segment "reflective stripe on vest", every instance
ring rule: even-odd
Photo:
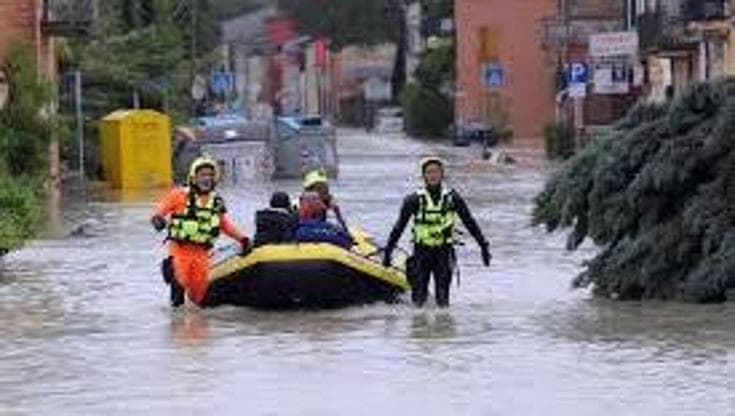
[[[187,204],[185,212],[173,215],[169,231],[169,239],[176,241],[203,245],[208,247],[212,247],[220,232],[220,216],[222,212],[221,204],[218,203],[219,198],[215,193],[211,193],[205,206],[199,206],[197,194],[189,193]]]
[[[417,192],[419,199],[419,209],[415,217],[413,231],[415,244],[430,247],[437,247],[452,244],[454,227],[456,220],[456,213],[452,199],[452,190],[443,190],[439,203],[435,203],[428,191],[422,189]]]

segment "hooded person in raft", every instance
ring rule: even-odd
[[[164,280],[171,285],[171,305],[177,307],[184,303],[184,295],[201,307],[205,298],[208,285],[208,274],[210,266],[210,251],[221,232],[241,243],[245,253],[250,247],[250,239],[236,227],[226,212],[224,201],[215,191],[219,175],[218,167],[214,161],[208,158],[198,158],[192,163],[188,177],[188,187],[176,187],[159,202],[151,219],[152,226],[159,232],[168,228],[168,236],[170,255],[163,263]]]

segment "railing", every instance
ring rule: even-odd
[[[624,26],[622,21],[617,19],[610,20],[594,19],[571,19],[566,23],[555,17],[546,17],[539,20],[542,30],[542,46],[549,49],[557,49],[567,45],[585,45],[588,43],[590,36],[596,33],[619,31],[624,30]]]
[[[641,51],[660,50],[670,50],[687,49],[696,47],[698,40],[695,36],[687,31],[687,21],[683,16],[677,17],[660,12],[645,13],[639,17],[638,24],[640,47]]]
[[[43,0],[43,9],[42,22],[44,31],[50,35],[63,36],[73,36],[86,34],[89,30],[93,21],[97,18],[97,0]]]
[[[573,20],[623,20],[625,17],[625,2],[617,0],[563,0],[566,12],[569,18]]]
[[[720,20],[728,17],[728,9],[726,1],[722,0],[684,0],[682,7],[682,17],[687,21],[699,21]]]

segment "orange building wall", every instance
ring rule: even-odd
[[[33,47],[36,42],[37,18],[36,6],[37,0],[0,0],[0,58],[4,58],[8,50],[14,41],[22,40],[26,42]]]
[[[23,42],[33,49],[41,73],[49,80],[53,81],[56,77],[57,67],[56,51],[54,42],[52,38],[42,33],[41,20],[43,0],[0,0],[0,64],[4,60],[10,48],[17,42]]]
[[[458,95],[456,101],[458,120],[482,119],[486,106],[486,90],[482,85],[479,58],[480,44],[479,31],[482,26],[487,26],[497,34],[497,52],[499,60],[505,71],[505,86],[493,90],[500,92],[502,105],[509,111],[511,125],[517,139],[536,139],[540,137],[544,124],[554,119],[554,97],[556,62],[553,56],[542,48],[543,34],[542,18],[556,15],[557,0],[456,0],[455,6],[458,48],[457,53]]]

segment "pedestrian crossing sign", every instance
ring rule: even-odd
[[[483,68],[483,84],[488,87],[500,87],[504,85],[504,77],[505,79],[504,69],[501,64],[495,63],[491,63],[489,64],[485,64]]]

